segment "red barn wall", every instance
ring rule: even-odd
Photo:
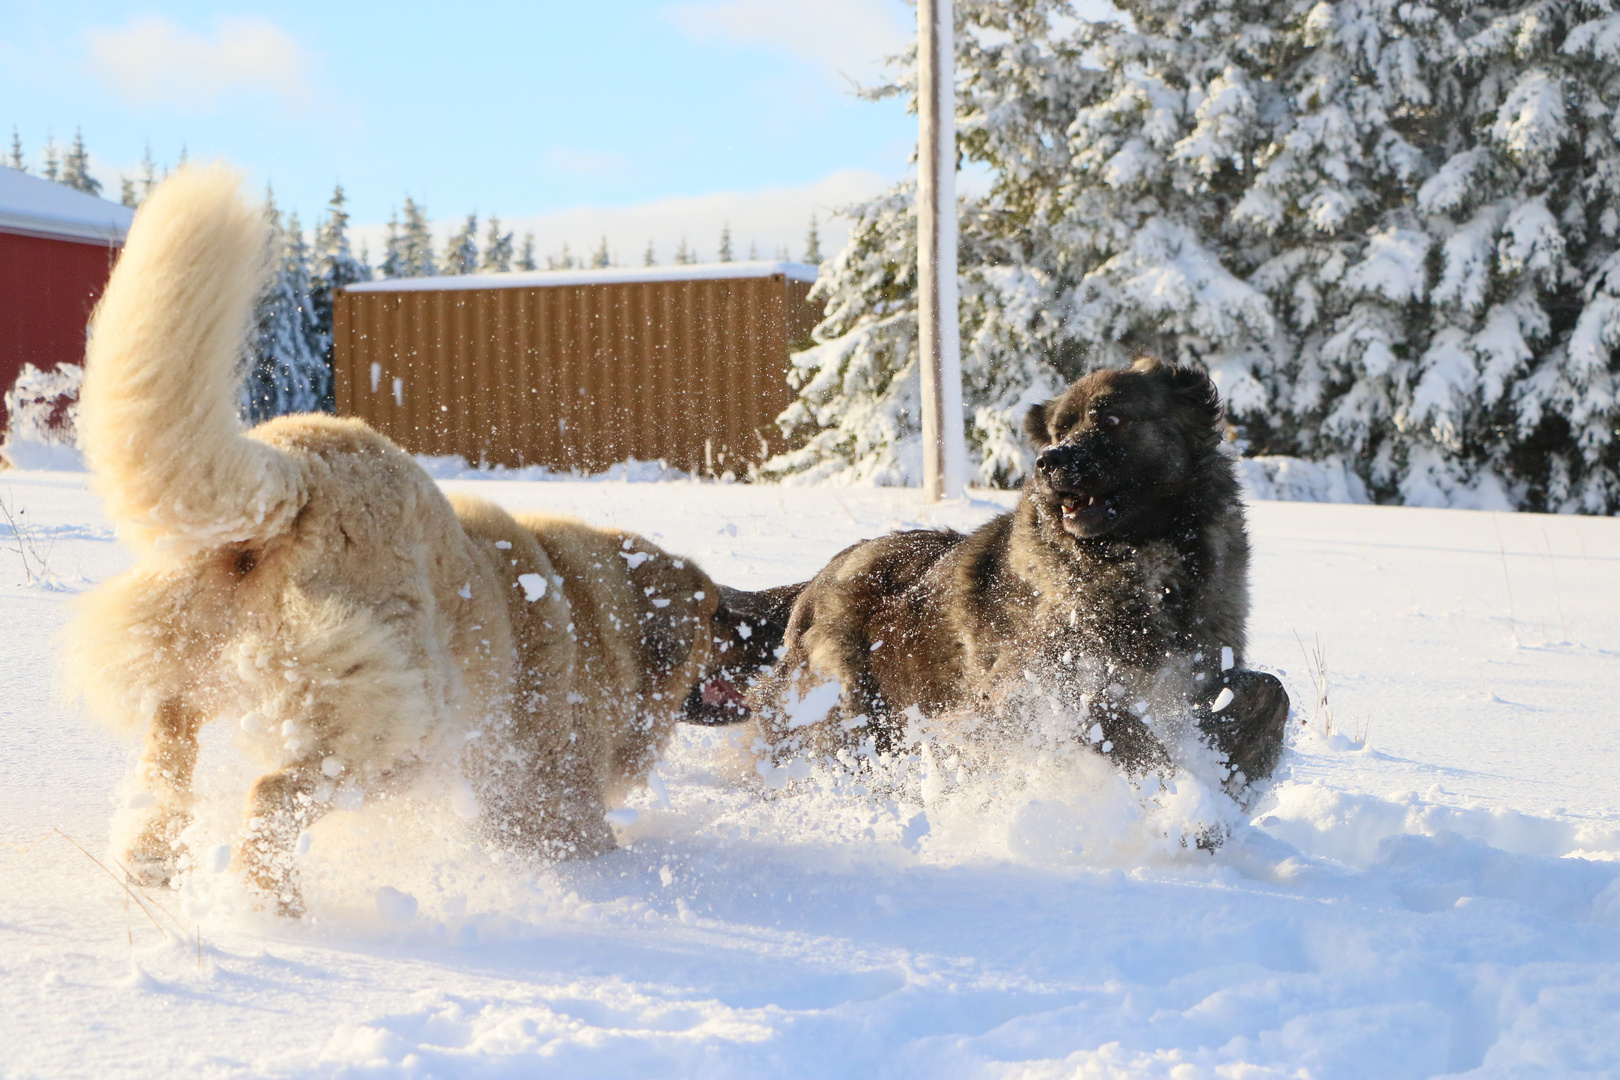
[[[0,393],[10,390],[25,363],[47,370],[60,363],[83,363],[88,319],[108,279],[119,249],[102,244],[0,232]],[[0,399],[0,430],[8,422],[3,403]]]

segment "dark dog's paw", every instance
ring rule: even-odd
[[[1284,742],[1289,705],[1288,693],[1274,676],[1258,671],[1234,670],[1223,676],[1224,685],[1212,703],[1200,710],[1199,728],[1226,757],[1238,788],[1270,776],[1279,761]]]
[[[1171,759],[1162,742],[1144,722],[1133,715],[1114,712],[1100,720],[1103,738],[1097,748],[1126,770],[1129,775],[1138,776],[1153,772],[1165,772],[1171,767]]]

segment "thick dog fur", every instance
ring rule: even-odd
[[[700,569],[630,534],[595,529],[569,518],[514,517],[480,499],[449,499],[406,454],[360,422],[315,415],[280,418],[244,432],[236,414],[236,364],[264,267],[264,218],[238,198],[236,176],[218,168],[182,170],[159,187],[139,212],[93,323],[79,425],[98,488],[138,564],[84,597],[66,639],[68,673],[93,710],[118,727],[146,729],[138,779],[154,799],[128,849],[130,871],[145,881],[166,881],[179,865],[201,725],[214,718],[238,723],[267,769],[251,787],[236,861],[283,914],[302,910],[291,856],[299,834],[327,810],[337,787],[378,791],[425,763],[460,763],[478,793],[486,834],[520,851],[547,857],[584,856],[614,845],[603,814],[620,794],[644,779],[711,656],[719,590]]]
[[[862,542],[840,553],[804,588],[791,609],[781,661],[753,698],[763,734],[777,756],[832,753],[871,738],[879,752],[903,746],[906,712],[965,728],[1027,681],[1064,696],[1085,720],[1075,730],[1135,770],[1164,764],[1164,748],[1131,706],[1146,699],[1158,709],[1188,707],[1230,762],[1232,788],[1270,773],[1281,749],[1287,696],[1272,676],[1241,670],[1248,608],[1248,543],[1233,465],[1219,450],[1220,401],[1203,373],[1144,360],[1127,369],[1098,372],[1079,380],[1058,398],[1030,409],[1025,428],[1039,456],[1017,506],[967,536],[951,531],[911,531]],[[842,696],[827,714],[804,715],[812,687],[836,679]],[[1224,687],[1236,698],[1215,714],[1210,706]]]

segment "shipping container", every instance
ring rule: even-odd
[[[626,459],[661,460],[689,472],[744,474],[748,466],[786,448],[773,422],[795,396],[787,380],[789,351],[804,344],[821,314],[807,299],[817,268],[796,263],[746,262],[647,268],[536,272],[390,280],[351,285],[335,299],[334,376],[337,413],[360,417],[413,454],[459,455],[471,463],[598,471]]]

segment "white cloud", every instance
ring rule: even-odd
[[[900,0],[701,0],[670,5],[663,15],[679,29],[698,40],[719,40],[737,44],[761,43],[819,66],[832,75],[841,75],[860,81],[871,81],[884,57],[901,51],[916,33],[914,19]]]
[[[604,236],[619,265],[640,266],[649,240],[653,242],[659,263],[669,264],[682,237],[704,262],[715,259],[721,227],[730,224],[735,258],[746,259],[753,244],[761,258],[774,258],[782,247],[795,259],[802,255],[811,214],[817,214],[823,254],[830,255],[840,249],[847,236],[847,223],[832,216],[832,210],[883,191],[891,182],[873,172],[843,169],[803,186],[679,197],[620,207],[584,206],[530,218],[502,218],[502,230],[511,229],[520,245],[525,232],[533,232],[541,257],[558,253],[565,242],[576,257],[595,250]],[[373,224],[356,228],[356,238],[367,243],[372,260],[380,261],[387,227]],[[439,246],[462,219],[437,215],[435,231]],[[480,243],[485,222],[480,220]]]
[[[263,94],[298,105],[314,97],[306,80],[311,57],[291,36],[265,18],[250,16],[219,18],[210,33],[193,31],[169,19],[155,16],[140,16],[117,28],[94,28],[87,34],[92,71],[117,91],[142,104],[165,104],[184,108],[211,107],[225,94],[238,91]]]

